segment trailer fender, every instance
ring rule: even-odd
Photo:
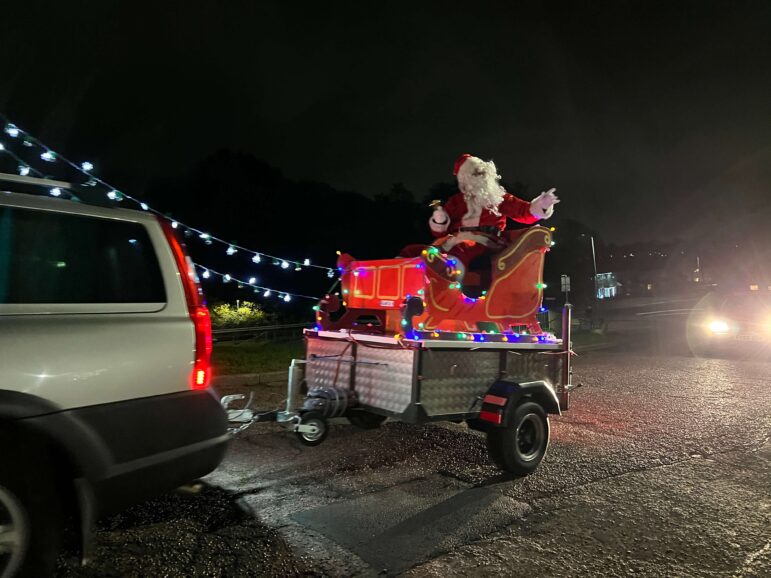
[[[561,414],[559,400],[554,390],[549,383],[543,380],[535,380],[537,381],[523,382],[497,381],[493,383],[484,397],[479,417],[480,425],[508,426],[515,408],[525,399],[538,403],[547,414]]]

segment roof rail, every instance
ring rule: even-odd
[[[102,191],[94,188],[73,183],[46,178],[28,176],[24,176],[0,172],[0,182],[8,182],[22,185],[21,189],[39,187],[43,187],[52,188],[57,187],[65,189],[73,193],[77,201],[87,204],[102,207],[117,207],[117,201],[113,201],[106,196]],[[26,192],[23,189],[18,192]]]

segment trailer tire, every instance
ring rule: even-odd
[[[309,411],[301,415],[299,425],[315,425],[319,430],[315,433],[297,431],[296,433],[302,444],[309,446],[315,446],[321,444],[325,439],[328,433],[329,427],[326,419],[321,412],[315,411]]]
[[[514,408],[513,412],[507,425],[490,429],[487,435],[488,451],[491,458],[499,468],[516,475],[523,476],[531,473],[536,469],[547,452],[549,440],[549,420],[543,408],[537,403],[525,401]]]
[[[388,417],[384,416],[367,411],[361,410],[352,410],[346,417],[351,424],[359,428],[367,430],[376,429],[382,425]]]

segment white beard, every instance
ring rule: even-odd
[[[464,196],[465,201],[469,209],[473,212],[486,209],[496,215],[500,215],[498,207],[504,198],[505,190],[499,185],[500,177],[493,162],[485,162],[480,159],[473,157],[466,160],[458,174],[459,187]],[[475,170],[482,170],[485,174],[479,175],[473,174]]]

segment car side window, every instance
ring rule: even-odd
[[[0,207],[0,304],[29,304],[52,303],[71,304],[94,303],[164,303],[166,298],[162,276],[152,243],[146,230],[141,224],[117,220],[11,207]]]

